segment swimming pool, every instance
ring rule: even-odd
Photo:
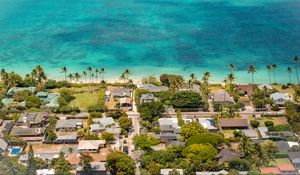
[[[16,155],[20,153],[21,152],[21,148],[19,147],[13,147],[11,150],[10,154],[12,155]]]

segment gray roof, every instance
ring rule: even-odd
[[[5,151],[8,145],[1,137],[0,139],[0,147],[1,151]]]
[[[291,163],[300,163],[300,152],[289,152],[288,155],[289,159],[293,162]]]
[[[234,100],[233,99],[228,92],[223,89],[222,89],[220,90],[219,90],[213,94],[213,97],[215,102],[219,102],[223,103],[225,102],[234,103]]]
[[[215,130],[217,129],[215,125],[214,119],[212,118],[197,118],[196,120],[205,128],[209,130]]]
[[[34,153],[34,157],[38,157],[44,160],[47,160],[45,159],[50,160],[51,160],[55,158],[58,158],[59,154],[59,152],[40,152],[38,153]]]
[[[90,170],[94,172],[95,171],[101,171],[99,172],[103,171],[106,171],[106,165],[105,167],[106,162],[91,162],[91,164],[92,170]],[[76,171],[83,171],[83,167],[79,165],[76,167]]]
[[[229,161],[235,158],[241,158],[242,156],[242,154],[237,152],[234,152],[228,149],[222,149],[218,154],[216,157],[217,158],[219,163],[221,163]]]
[[[115,125],[116,123],[112,117],[105,117],[103,118],[97,118],[93,119],[93,122],[102,124],[105,128],[107,126],[110,125]]]
[[[91,131],[105,130],[105,128],[102,124],[98,123],[94,124],[91,124],[90,127]]]
[[[169,146],[185,146],[185,142],[179,141],[169,141],[171,142],[167,142],[164,144],[168,147]]]
[[[14,99],[12,98],[4,98],[0,101],[7,107],[9,107],[10,104],[13,103]]]
[[[170,89],[166,86],[158,86],[151,84],[145,84],[140,88],[146,90],[150,92],[156,92],[167,91]]]
[[[17,136],[32,136],[43,135],[45,133],[45,129],[44,127],[42,128],[27,128],[13,127],[10,133],[10,135]]]
[[[243,130],[243,132],[246,137],[253,138],[258,138],[258,134],[256,130],[252,130],[248,129],[249,130]]]
[[[77,138],[77,134],[71,134],[67,135],[61,135],[57,136],[57,139],[55,140],[76,140]]]
[[[275,142],[277,145],[279,153],[280,152],[288,152],[290,149],[289,144],[285,141],[277,141]]]
[[[288,93],[283,93],[275,92],[277,93],[270,94],[270,98],[273,100],[280,100],[278,99],[290,100],[290,97]]]
[[[36,91],[36,87],[30,86],[32,87],[14,87],[8,90],[7,95],[12,96],[15,92],[28,90],[29,91],[32,93],[34,93]]]
[[[142,96],[140,98],[140,102],[142,102],[144,100],[155,100],[155,98],[153,94],[142,94]]]
[[[68,119],[66,120],[58,120],[56,125],[56,129],[65,128],[76,128],[77,126],[77,124],[82,123],[82,120],[80,119]]]
[[[64,155],[69,155],[70,153],[70,147],[72,149],[72,153],[73,153],[77,154],[78,152],[77,145],[73,145],[75,146],[65,146],[61,147],[60,152],[62,152],[66,154]]]
[[[42,112],[39,112],[35,113],[22,113],[18,120],[18,123],[36,124],[37,124],[41,123],[44,119],[45,118],[49,116],[48,113]]]
[[[259,131],[261,136],[262,136],[263,139],[265,139],[269,138],[268,133],[267,135],[268,131],[268,128],[266,127],[258,127],[258,131]]]
[[[162,134],[157,134],[157,138],[160,139],[173,139],[171,140],[175,139],[174,140],[179,138],[180,136],[178,134],[170,133],[160,133]]]
[[[112,96],[115,97],[115,96],[120,97],[124,97],[125,96],[130,97],[131,95],[131,90],[129,89],[116,89],[118,90],[113,90],[112,92]]]
[[[121,128],[117,127],[113,127],[109,128],[106,128],[106,132],[114,134],[120,134],[121,132]]]
[[[206,172],[196,172],[196,175],[225,175],[229,173],[229,172],[225,170],[220,170],[222,171],[216,171],[212,172],[214,171]],[[247,175],[248,173],[248,171],[239,171],[238,174],[243,175]]]

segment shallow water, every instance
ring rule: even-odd
[[[162,72],[177,73],[188,75],[194,71],[200,77],[205,70],[211,72],[213,81],[223,80],[228,72],[228,64],[232,63],[236,65],[237,82],[251,82],[251,76],[245,72],[249,64],[254,64],[258,69],[255,78],[255,82],[267,82],[268,78],[265,68],[266,64],[277,64],[276,79],[280,82],[288,82],[287,66],[292,66],[292,57],[300,53],[300,0],[294,0],[41,0],[0,0],[0,66],[23,74],[39,64],[45,67],[51,78],[61,78],[60,67],[65,66],[69,67],[70,72],[80,72],[88,66],[96,68],[106,67],[106,77],[117,79],[125,68],[130,68],[134,77],[139,77],[149,74],[157,75]],[[291,75],[295,82],[295,75]]]

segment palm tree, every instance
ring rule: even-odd
[[[292,84],[291,77],[292,69],[293,68],[289,67],[288,66],[287,71],[289,75],[289,79],[291,85]]]
[[[65,66],[61,68],[61,73],[64,73],[66,82],[67,80],[67,73],[68,71],[66,66]]]
[[[91,81],[92,79],[92,69],[93,71],[92,67],[88,67],[87,70],[88,72],[89,70],[90,83],[93,81]]]
[[[193,87],[193,84],[196,80],[196,75],[193,73],[191,73],[190,76],[190,80],[188,80],[189,87],[190,89],[192,85]]]
[[[129,81],[129,76],[131,73],[129,69],[125,69],[124,74],[124,75],[127,81],[128,79]]]
[[[234,82],[235,78],[234,74],[232,73],[230,73],[227,77],[228,80],[230,84],[230,92],[232,92],[232,83]]]
[[[123,81],[124,83],[126,79],[126,75],[123,73],[122,73],[119,79]]]
[[[76,85],[79,80],[81,76],[80,75],[77,71],[74,75]]]
[[[299,80],[298,69],[298,64],[299,60],[297,56],[295,56],[294,59],[295,64],[296,74],[298,84],[299,84]]]
[[[70,83],[72,81],[74,77],[73,74],[69,74],[68,76]]]
[[[97,70],[96,68],[95,73],[96,80],[98,80],[98,76],[100,72],[98,68]]]
[[[100,73],[102,76],[102,81],[104,81],[104,77],[105,69],[103,68],[101,68]]]
[[[273,67],[271,65],[267,65],[266,68],[268,71],[269,81],[271,85],[272,83],[271,82],[271,78],[270,71],[272,71]]]
[[[211,77],[210,72],[206,72],[203,74],[203,78],[202,79],[206,87],[206,94],[208,95],[209,81],[210,75]]]
[[[86,79],[87,75],[87,72],[85,71],[83,71],[83,75],[85,79],[85,83],[87,83],[87,77]]]
[[[254,65],[249,65],[248,69],[248,73],[251,73],[252,75],[252,84],[254,84],[254,73],[256,73],[256,69]]]
[[[223,81],[225,85],[224,88],[224,92],[223,97],[224,95],[224,102],[226,98],[225,99],[226,93],[226,85],[228,81],[229,80],[225,79]]]
[[[276,81],[275,70],[277,69],[277,65],[275,64],[272,65],[272,66],[274,77],[274,83],[276,83]]]
[[[235,68],[234,64],[230,64],[229,67],[231,73],[233,73],[233,72]]]

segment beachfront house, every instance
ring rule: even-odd
[[[7,91],[7,95],[8,97],[12,97],[16,92],[23,91],[28,91],[32,93],[35,93],[36,91],[36,87],[30,86],[32,87],[15,87],[11,88]]]
[[[100,148],[105,147],[105,142],[106,144],[105,140],[80,140],[78,146],[78,148],[77,148],[79,152],[89,152],[94,153],[99,152]]]
[[[69,119],[65,120],[58,120],[56,124],[56,131],[76,131],[78,129],[82,128],[83,126],[82,120],[80,119]]]
[[[153,102],[157,100],[157,98],[152,94],[142,94],[142,96],[140,98],[140,104]]]
[[[166,86],[158,86],[151,84],[145,84],[143,85],[139,88],[147,91],[148,91],[152,93],[157,93],[163,91],[167,91],[170,89]]]
[[[246,96],[250,97],[252,96],[254,92],[254,88],[253,85],[237,85],[236,90],[238,94],[243,95],[248,95]]]
[[[220,90],[219,90],[212,95],[212,98],[215,103],[223,104],[230,103],[234,103],[234,100],[226,90],[222,89]]]
[[[60,94],[58,93],[54,93],[42,92],[38,92],[36,96],[44,102],[46,107],[52,108],[59,107],[58,98],[59,100]]]
[[[114,99],[118,99],[119,102],[121,107],[130,107],[132,104],[132,91],[129,89],[117,89],[112,91],[112,95]]]
[[[283,93],[275,92],[277,93],[270,94],[270,98],[272,99],[275,104],[282,106],[288,101],[292,100],[291,99],[290,95],[287,93]]]
[[[248,129],[249,125],[248,126],[248,121],[247,119],[233,118],[229,119],[231,118],[226,118],[224,119],[220,119],[218,120],[219,124],[219,125],[223,130],[230,129]]]
[[[273,90],[272,86],[267,84],[260,84],[262,85],[258,85],[258,89],[261,90],[269,90],[269,91]]]

